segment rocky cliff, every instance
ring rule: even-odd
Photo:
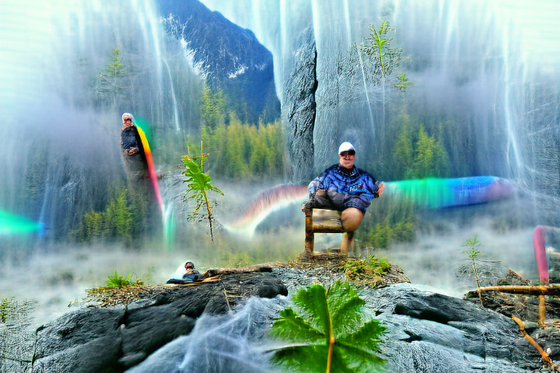
[[[289,305],[288,293],[317,282],[328,285],[338,279],[351,280],[360,290],[360,294],[366,301],[365,311],[375,316],[385,324],[388,330],[383,347],[387,370],[393,372],[468,372],[472,371],[509,372],[546,371],[540,354],[520,333],[518,325],[510,318],[474,303],[424,290],[420,286],[412,285],[397,267],[392,267],[383,275],[355,276],[355,271],[348,271],[348,262],[335,257],[321,262],[299,262],[278,266],[262,266],[251,269],[220,270],[208,273],[205,282],[192,285],[172,285],[133,287],[119,290],[99,289],[88,302],[37,330],[32,354],[18,362],[24,372],[122,372],[128,369],[132,372],[180,372],[187,367],[193,371],[229,372],[234,371],[255,372],[270,368],[268,360],[271,356],[260,347],[270,342],[266,334],[279,310]],[[560,360],[560,334],[554,326],[542,329],[529,322],[527,329],[555,362]],[[535,309],[526,316],[537,317]]]

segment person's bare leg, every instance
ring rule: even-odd
[[[344,233],[343,236],[340,249],[341,254],[347,255],[351,248],[353,243],[354,237],[354,231],[358,228],[361,223],[363,219],[363,215],[359,209],[351,207],[344,210],[341,214],[341,218],[342,224],[347,233]]]

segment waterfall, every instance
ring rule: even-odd
[[[161,26],[155,3],[150,1],[75,1],[71,3],[57,0],[46,2],[33,0],[15,1],[7,0],[0,5],[0,96],[0,131],[4,146],[0,172],[4,175],[0,190],[0,206],[6,210],[44,223],[53,238],[62,237],[75,227],[85,212],[103,209],[109,198],[109,190],[124,181],[119,142],[122,112],[129,112],[151,123],[154,133],[155,161],[164,154],[157,154],[158,145],[172,137],[173,143],[166,143],[167,156],[181,152],[187,134],[177,136],[176,131],[198,128],[198,97],[203,81],[193,70],[179,41],[167,36]],[[107,66],[115,61],[114,49],[118,50],[118,60],[123,66],[117,77],[104,76]]]
[[[257,0],[244,0],[234,3],[217,0],[202,0],[209,8],[221,12],[232,21],[255,31],[257,37],[274,55],[278,91],[291,71],[294,50],[299,46],[285,42],[283,35],[291,35],[293,41],[308,26],[313,25],[317,51],[317,116],[314,129],[315,171],[319,172],[336,161],[336,148],[341,140],[347,140],[368,153],[364,161],[375,174],[385,179],[391,179],[391,170],[384,169],[383,160],[394,156],[382,146],[396,136],[396,126],[405,101],[407,112],[413,115],[431,134],[436,134],[441,123],[445,132],[454,128],[456,136],[444,138],[454,168],[453,177],[495,175],[516,180],[532,192],[558,196],[559,166],[553,164],[553,159],[558,159],[560,136],[558,125],[558,109],[560,101],[560,77],[557,67],[560,63],[560,37],[557,31],[559,4],[553,1],[544,0],[534,3],[499,1],[489,3],[461,1],[354,1],[348,4],[342,0],[279,2],[282,12],[278,12],[273,1],[265,8],[256,6]],[[405,72],[412,83],[405,94],[392,88],[396,73],[383,84],[364,82],[360,67],[349,69],[353,62],[349,50],[352,43],[361,43],[368,34],[371,23],[378,27],[384,18],[394,27],[393,45],[403,50],[401,65],[397,73]],[[348,66],[348,76],[340,72],[340,66]],[[548,213],[547,218],[558,220],[557,215]],[[545,207],[535,208],[535,214],[542,212]],[[260,27],[264,20],[269,27]]]

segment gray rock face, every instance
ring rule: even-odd
[[[537,370],[542,366],[540,354],[522,336],[516,323],[512,320],[498,313],[459,299],[443,295],[419,290],[408,284],[401,284],[377,290],[367,290],[363,292],[368,307],[380,314],[378,318],[384,322],[388,329],[388,333],[384,347],[388,360],[388,370],[394,372],[469,372],[482,370],[488,372],[522,372]]]
[[[291,158],[291,176],[292,182],[299,184],[311,182],[313,175],[314,154],[313,135],[315,124],[316,110],[315,93],[318,83],[316,77],[317,52],[312,28],[308,27],[301,35],[299,41],[299,47],[295,54],[293,71],[286,85],[285,92],[283,113],[289,153]]]
[[[196,286],[163,286],[147,293],[142,299],[129,305],[106,308],[83,308],[69,313],[38,330],[32,372],[122,372],[129,368],[131,372],[183,372],[186,366],[198,372],[267,371],[270,357],[263,345],[270,342],[266,334],[279,312],[289,304],[289,300],[276,295],[284,295],[312,280],[328,285],[334,280],[318,268],[298,269],[283,267],[268,273],[247,273],[224,276],[222,282],[201,284]],[[540,371],[543,363],[537,350],[523,338],[516,323],[508,317],[467,301],[423,290],[411,284],[397,284],[382,288],[361,290],[360,294],[366,301],[366,312],[376,316],[388,329],[382,346],[388,372],[517,372]],[[543,348],[551,350],[550,357],[557,361],[559,357],[560,334],[553,329],[539,330],[529,325],[527,330]],[[265,300],[257,296],[276,299]]]
[[[183,335],[188,335],[192,330],[197,319],[203,314],[223,314],[243,300],[253,296],[272,298],[279,294],[287,295],[288,291],[281,281],[263,273],[255,273],[250,276],[234,275],[224,278],[222,282],[206,283],[195,286],[166,286],[142,300],[129,305],[106,308],[88,307],[69,312],[58,319],[38,329],[33,369],[33,373],[48,372],[121,372],[140,363],[148,356],[164,345]],[[228,294],[227,300],[224,291]]]

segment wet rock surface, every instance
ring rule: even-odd
[[[180,336],[189,334],[195,325],[196,319],[203,314],[223,314],[248,298],[254,296],[272,298],[278,295],[288,295],[287,288],[282,282],[266,273],[257,272],[249,274],[233,274],[225,277],[220,281],[191,286],[171,285],[145,288],[133,297],[129,297],[130,303],[125,298],[121,298],[124,304],[113,305],[106,308],[93,304],[70,312],[37,330],[36,349],[32,372],[120,372],[139,363],[156,350]]]
[[[364,289],[363,294],[367,302],[367,307],[379,313],[378,318],[386,324],[389,331],[384,349],[388,359],[389,371],[426,372],[467,372],[481,370],[489,372],[522,372],[539,370],[543,365],[540,354],[520,334],[518,325],[512,320],[493,311],[460,299],[421,290],[410,284],[401,284],[373,291]]]
[[[272,324],[278,312],[264,312],[264,308],[285,307],[286,300],[279,299],[280,304],[258,303],[258,297],[272,298],[294,292],[298,288],[317,283],[327,286],[338,279],[348,279],[349,274],[355,275],[355,267],[351,259],[346,259],[333,255],[306,261],[295,262],[271,268],[260,268],[249,271],[221,271],[220,280],[190,286],[174,285],[145,287],[131,295],[118,298],[117,305],[98,298],[98,303],[89,303],[38,329],[34,360],[31,372],[71,371],[76,372],[122,372],[133,367],[141,372],[148,371],[154,366],[161,366],[157,357],[173,353],[173,373],[181,366],[184,336],[192,335],[196,322],[204,315],[234,315],[251,301],[262,309],[258,328],[250,326],[257,339],[265,338],[265,329]],[[383,349],[387,362],[387,371],[394,372],[515,372],[548,371],[538,351],[521,335],[518,325],[509,317],[475,303],[423,290],[419,285],[412,285],[399,268],[392,266],[380,280],[375,274],[365,273],[353,279],[366,303],[366,311],[381,320],[388,328]],[[527,330],[555,361],[559,359],[560,334],[556,328],[541,329],[528,322]]]

